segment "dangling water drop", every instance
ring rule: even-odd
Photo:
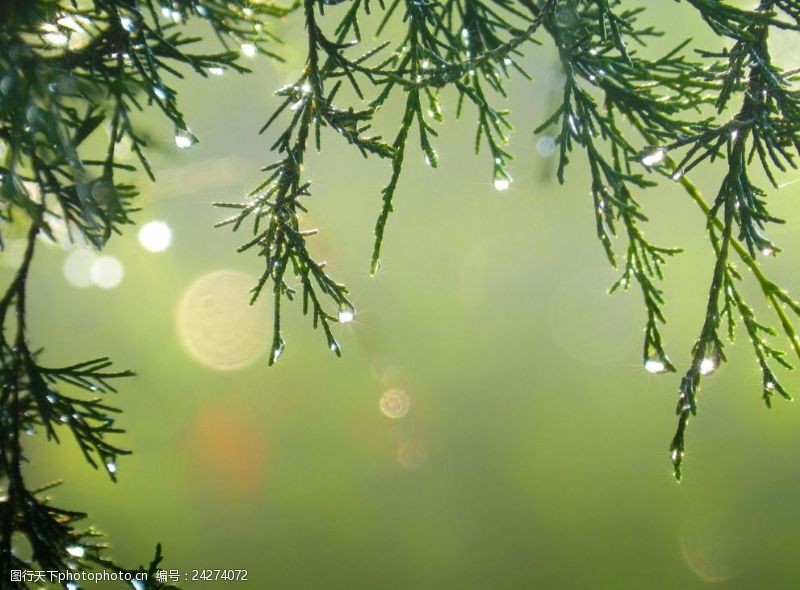
[[[493,181],[493,185],[496,191],[505,191],[510,188],[511,180],[506,177],[498,177]]]
[[[664,162],[666,155],[666,150],[659,148],[644,156],[641,160],[641,163],[645,166],[650,167],[658,165]]]
[[[699,367],[699,371],[701,375],[708,375],[714,372],[717,368],[717,362],[714,358],[708,357],[702,360]]]
[[[339,310],[338,315],[338,319],[339,323],[345,324],[349,323],[353,321],[355,316],[355,312],[353,308],[349,306],[345,305]]]
[[[255,57],[257,53],[257,48],[254,44],[250,43],[243,43],[240,47],[243,55],[250,58]]]
[[[120,24],[126,32],[131,33],[135,30],[134,22],[132,18],[128,16],[121,16],[120,19]]]
[[[768,246],[766,246],[761,249],[761,254],[765,256],[770,256],[774,255],[774,249]]]
[[[180,149],[188,149],[194,144],[195,140],[194,136],[186,129],[178,129],[174,137],[175,145]]]
[[[78,558],[84,557],[85,553],[85,548],[79,545],[66,546],[66,552],[71,556]]]
[[[109,461],[106,465],[107,471],[112,474],[116,473],[117,471],[117,465],[115,461]]]
[[[660,374],[666,372],[667,368],[665,363],[663,361],[656,359],[648,359],[644,365],[646,371],[652,374]]]
[[[284,349],[284,344],[282,343],[276,348],[275,348],[272,354],[272,363],[276,362],[280,358],[283,353]]]

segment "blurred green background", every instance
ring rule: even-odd
[[[636,292],[607,296],[614,277],[597,242],[583,156],[575,154],[565,187],[552,180],[554,159],[540,156],[532,129],[552,109],[554,56],[547,45],[527,58],[534,82],[510,83],[515,125],[512,189],[493,191],[489,158],[472,156],[473,115],[441,127],[439,170],[430,170],[416,151],[407,159],[377,278],[367,277],[373,227],[390,166],[344,148],[338,136],[325,136],[326,151],[311,158],[306,168],[313,182],[308,225],[322,228],[312,247],[352,289],[357,321],[337,328],[344,354],[338,361],[294,305],[285,309],[287,349],[276,367],[267,368],[270,305],[246,310],[246,288],[260,271],[258,258],[233,252],[244,238],[210,227],[224,215],[209,204],[237,198],[258,182],[274,133],[260,138],[255,131],[278,103],[271,91],[294,78],[302,63],[301,18],[284,22],[286,65],[256,59],[254,76],[230,76],[178,84],[189,121],[201,142],[188,151],[174,149],[172,129],[153,118],[149,130],[163,150],[157,159],[158,182],[145,185],[139,224],[162,219],[172,230],[172,246],[158,254],[143,249],[133,226],[106,249],[124,266],[124,279],[113,289],[72,286],[63,271],[70,249],[44,248],[37,259],[30,306],[34,338],[54,365],[107,354],[139,375],[119,385],[125,435],[120,439],[136,453],[120,461],[118,485],[88,468],[71,442],[58,447],[34,436],[28,443],[30,481],[67,480],[54,494],[59,506],[89,510],[90,521],[109,534],[113,555],[128,564],[147,561],[157,540],[164,544],[167,569],[247,568],[250,583],[205,582],[206,587],[304,588],[703,588],[797,588],[799,583],[800,415],[795,404],[779,402],[768,411],[760,398],[759,374],[746,341],[729,348],[730,363],[704,382],[699,416],[691,422],[684,483],[673,481],[666,448],[673,433],[678,375],[651,376],[640,365],[644,311]],[[641,196],[655,242],[688,249],[667,268],[668,349],[678,366],[684,368],[703,316],[712,259],[701,214],[677,186],[666,184]],[[768,273],[800,295],[796,263],[800,247],[797,223],[771,231],[787,254],[763,262]],[[681,5],[657,2],[649,18],[714,45]],[[771,193],[776,213],[795,220],[800,183]],[[706,169],[695,180],[712,197],[719,175]],[[798,47],[787,41],[778,49],[788,63],[798,64]],[[397,125],[397,112],[383,112],[387,136]],[[790,375],[786,382],[797,395],[800,379]],[[328,8],[329,21],[346,8]]]

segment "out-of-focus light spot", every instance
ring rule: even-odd
[[[397,460],[400,465],[408,469],[414,469],[420,466],[425,461],[426,455],[425,445],[421,441],[413,440],[400,443],[397,448]]]
[[[200,278],[189,287],[182,296],[177,311],[177,327],[180,340],[191,356],[204,365],[221,370],[239,369],[252,363],[265,353],[269,336],[269,327],[263,304],[257,302],[254,306],[249,303],[250,291],[256,280],[240,272],[224,270],[211,273]]]
[[[537,141],[536,148],[538,155],[543,158],[548,158],[553,155],[556,149],[556,144],[555,139],[551,136],[546,135],[542,137]]]
[[[397,389],[391,389],[383,394],[380,400],[379,404],[381,412],[387,417],[393,419],[399,419],[405,416],[408,412],[410,408],[410,400],[408,396],[404,391]]]
[[[233,408],[225,404],[216,404],[203,407],[193,422],[188,441],[196,473],[211,485],[216,485],[227,494],[233,492],[243,495],[250,495],[258,491],[263,483],[266,475],[268,463],[268,444],[263,425],[255,421],[246,409]]]
[[[680,539],[681,551],[685,562],[689,568],[695,575],[706,583],[717,584],[722,583],[729,579],[733,573],[730,563],[732,549],[729,545],[730,540],[729,533],[722,524],[707,518],[702,518],[686,523],[682,528]]]
[[[167,249],[171,245],[172,237],[172,231],[169,225],[163,221],[152,221],[143,225],[138,234],[138,238],[141,245],[147,250],[151,252],[161,252]]]
[[[92,250],[80,248],[73,251],[64,259],[62,270],[66,280],[71,285],[78,288],[86,288],[94,285],[91,268],[97,256]]]
[[[95,258],[92,262],[90,268],[90,276],[93,284],[103,289],[112,289],[118,286],[124,278],[124,268],[121,262],[117,258],[107,255]]]

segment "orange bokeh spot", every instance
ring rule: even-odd
[[[268,446],[263,426],[257,423],[244,411],[220,404],[206,406],[200,410],[192,425],[189,437],[194,464],[198,475],[228,492],[233,491],[245,495],[254,494],[262,487],[266,476],[268,463]]]

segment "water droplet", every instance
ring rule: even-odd
[[[601,199],[601,200],[598,201],[597,212],[599,215],[603,215],[605,211],[605,201]]]
[[[641,161],[642,164],[648,167],[655,166],[661,164],[665,160],[666,154],[666,150],[659,148],[644,156]]]
[[[117,472],[117,466],[116,462],[112,461],[109,461],[106,465],[106,467],[109,473],[113,474]]]
[[[660,374],[666,372],[667,367],[663,361],[656,359],[648,359],[644,365],[646,371],[652,374]]]
[[[132,18],[128,16],[121,16],[120,19],[120,24],[124,30],[130,33],[134,31],[135,27],[134,22]]]
[[[62,47],[67,46],[69,42],[69,37],[54,24],[50,23],[46,23],[41,26],[41,30],[43,31],[42,38],[45,42],[53,46]]]
[[[671,176],[672,181],[678,181],[682,179],[684,175],[684,171],[682,170],[675,170]]]
[[[568,122],[573,134],[577,136],[579,133],[577,123],[573,115],[570,114],[568,117]]]
[[[775,389],[775,384],[771,381],[767,381],[765,384],[765,389],[771,391]]]
[[[353,308],[349,306],[344,306],[339,310],[338,315],[338,319],[339,323],[345,324],[349,323],[353,321],[355,316],[355,312]]]
[[[241,46],[241,51],[244,56],[252,58],[256,56],[257,52],[257,48],[254,44],[250,43],[243,43]]]
[[[188,149],[194,144],[195,140],[192,134],[188,130],[184,129],[179,129],[176,133],[174,137],[174,141],[176,146],[181,149]]]
[[[765,256],[770,256],[774,255],[774,249],[768,246],[766,246],[761,249],[761,254]]]
[[[330,350],[335,353],[337,353],[340,351],[340,347],[338,343],[336,341],[332,341],[330,345]]]
[[[311,87],[308,81],[306,81],[302,84],[301,88],[301,91],[305,94],[309,94],[311,91]]]
[[[46,397],[47,401],[52,404],[55,403],[56,399],[55,395],[51,394],[47,394]]]
[[[151,252],[161,252],[169,248],[172,240],[172,231],[169,225],[163,221],[152,221],[143,225],[138,233],[138,239],[141,245],[147,250]]]
[[[702,359],[699,367],[699,371],[701,375],[708,375],[714,372],[717,368],[717,363],[716,359],[709,357]]]
[[[73,557],[80,558],[84,557],[86,551],[85,548],[79,545],[66,546],[66,551],[69,555]]]
[[[505,191],[510,188],[511,180],[505,177],[497,177],[493,182],[495,190],[500,191]]]
[[[679,450],[675,449],[673,450],[672,450],[670,455],[671,457],[672,462],[674,463],[678,461],[678,459],[682,457],[682,453]]]
[[[162,87],[158,86],[157,86],[153,88],[153,92],[159,99],[163,100],[167,100],[168,96],[167,90]]]
[[[207,71],[212,75],[217,76],[222,76],[224,73],[224,68],[217,66],[211,66],[213,67],[209,67]]]

